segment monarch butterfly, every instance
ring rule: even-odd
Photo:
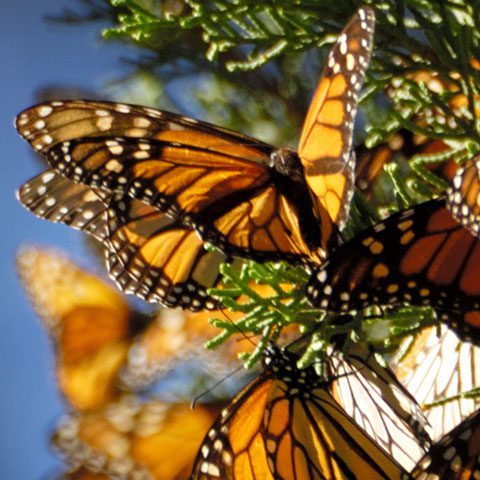
[[[474,235],[480,236],[480,157],[476,157],[468,162],[465,166],[459,168],[452,182],[452,186],[448,191],[448,204],[452,213],[458,221],[471,230]]]
[[[425,480],[459,480],[476,479],[480,477],[480,410],[477,410],[459,425],[431,447],[429,451],[421,461],[412,473],[413,478]]]
[[[133,338],[145,328],[148,323],[148,318],[132,310],[121,296],[101,279],[81,269],[56,252],[26,246],[17,254],[17,269],[20,279],[43,323],[55,347],[57,380],[60,390],[70,405],[79,410],[96,408],[119,397],[122,392],[117,378],[120,370],[126,363],[129,349]]]
[[[434,327],[424,329],[415,339],[407,352],[392,361],[393,371],[400,382],[405,386],[420,405],[426,406],[439,402],[450,397],[455,397],[480,385],[480,348],[466,342],[461,342],[455,334],[443,324],[439,330]],[[480,408],[480,398],[457,398],[444,403],[440,403],[425,409],[425,416],[427,420],[427,430],[431,433],[431,437],[436,440],[451,430],[473,412]]]
[[[458,333],[461,338],[479,343],[480,339],[480,278],[476,272],[480,261],[480,241],[454,219],[446,207],[446,198],[439,198],[418,205],[390,216],[382,222],[356,236],[339,249],[312,275],[307,288],[307,294],[312,303],[320,308],[335,311],[345,311],[362,308],[370,304],[385,305],[429,305],[436,311],[440,321],[445,322]]]
[[[251,257],[257,260],[287,260],[293,262],[321,262],[329,244],[337,242],[337,231],[343,226],[353,189],[353,157],[349,156],[358,94],[363,82],[370,55],[375,17],[369,7],[361,7],[340,35],[330,54],[304,123],[297,153],[286,148],[278,149],[242,134],[174,114],[137,106],[104,102],[58,101],[37,105],[20,114],[16,122],[17,130],[38,151],[45,154],[52,167],[62,175],[95,188],[120,191],[194,225],[204,240],[212,243],[228,254]],[[144,257],[148,263],[155,260],[151,251],[145,248]]]
[[[218,251],[205,250],[202,242],[195,234],[193,229],[151,207],[139,201],[99,190],[93,190],[82,184],[77,184],[51,170],[47,170],[21,186],[18,192],[19,201],[37,216],[51,221],[64,223],[91,235],[103,243],[110,275],[121,289],[128,293],[132,293],[150,302],[158,302],[168,306],[179,306],[193,310],[219,308],[219,301],[206,293],[208,288],[219,286],[222,278],[219,272],[219,265],[225,262],[236,263],[233,259]],[[148,262],[143,256],[151,251]]]
[[[401,129],[392,134],[383,142],[372,149],[368,149],[363,143],[355,149],[357,159],[356,176],[356,185],[368,199],[372,196],[376,182],[382,173],[385,165],[393,161],[401,160],[407,160],[416,155],[423,155],[436,154],[445,151],[449,148],[445,143],[438,139],[433,139],[422,136],[405,129]],[[446,180],[451,181],[455,174],[458,166],[453,159],[449,160],[430,163],[425,165],[428,170]]]
[[[145,478],[163,480],[187,479],[200,444],[211,423],[221,409],[221,405],[197,405],[193,411],[188,404],[178,403],[168,403],[154,399],[142,401],[132,397],[126,397],[120,401],[94,411],[72,413],[64,417],[60,422],[52,437],[53,445],[69,464],[82,467],[83,473],[91,475],[104,475],[108,478]]]
[[[376,444],[343,410],[329,392],[328,384],[319,377],[312,366],[300,371],[295,367],[299,356],[270,344],[264,357],[264,370],[258,377],[245,387],[219,415],[205,437],[196,458],[192,475],[192,479],[208,479],[229,478],[237,480],[256,479],[308,479],[319,478],[336,479],[345,478],[394,479],[407,478],[405,470]]]

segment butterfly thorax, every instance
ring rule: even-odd
[[[319,222],[314,213],[314,208],[308,186],[305,179],[304,170],[300,159],[295,151],[289,148],[283,147],[271,153],[271,159],[272,163],[271,170],[272,179],[281,195],[285,196],[294,207],[299,219],[299,225],[303,239],[310,249],[313,251],[321,246],[321,232]]]
[[[307,396],[313,387],[322,387],[326,384],[325,380],[318,375],[312,366],[303,369],[297,368],[297,362],[300,357],[296,354],[283,349],[272,344],[267,347],[262,361],[264,369],[270,372],[273,377],[285,383],[288,388],[288,393],[293,396]]]

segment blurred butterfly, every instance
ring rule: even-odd
[[[84,467],[80,467],[76,468],[70,470],[55,478],[55,480],[108,480],[111,478],[107,474],[94,472]]]
[[[449,149],[448,145],[438,139],[425,137],[405,129],[401,129],[388,136],[383,142],[371,149],[367,148],[364,144],[359,145],[355,150],[357,160],[356,173],[356,185],[367,198],[372,197],[386,165],[392,162],[398,162],[409,160],[415,155],[431,155],[440,153]],[[425,168],[441,178],[450,182],[455,175],[458,165],[453,159],[425,163]]]
[[[262,373],[239,393],[217,418],[205,437],[196,458],[192,479],[288,479],[339,478],[360,479],[403,479],[406,471],[392,458],[346,414],[330,393],[329,383],[319,377],[312,366],[300,371],[296,365],[299,356],[270,344],[264,355]]]
[[[304,123],[297,152],[286,148],[277,149],[245,135],[182,116],[139,106],[103,102],[59,101],[37,105],[20,114],[16,122],[17,130],[38,151],[45,154],[52,167],[64,176],[92,187],[125,193],[195,227],[204,240],[212,243],[228,254],[250,257],[258,261],[280,260],[320,263],[329,245],[338,243],[337,232],[344,224],[353,190],[353,158],[350,151],[358,96],[369,61],[374,25],[374,15],[369,7],[361,7],[340,35],[330,54]],[[138,250],[148,266],[159,262],[156,250],[142,247]]]
[[[480,236],[480,157],[476,157],[461,168],[459,168],[452,182],[452,186],[448,191],[448,205],[453,215],[462,225],[471,230],[474,235]]]
[[[480,478],[480,409],[473,413],[465,420],[431,447],[428,453],[419,463],[412,473],[413,478],[424,480],[472,480]]]
[[[189,312],[178,310],[162,310],[156,315],[144,315],[132,309],[118,292],[102,279],[87,272],[57,252],[33,247],[25,247],[17,254],[17,270],[24,287],[55,347],[57,377],[60,390],[71,406],[78,410],[97,408],[120,397],[124,392],[145,388],[178,366],[191,360],[194,355],[199,363],[204,343],[222,332],[208,323],[208,318],[212,316],[227,321],[235,320],[240,314],[229,314],[228,318],[222,311]],[[222,365],[225,369],[232,368],[240,351],[251,351],[252,343],[247,339],[239,340],[232,338],[210,355],[208,361],[217,366]],[[253,289],[265,296],[269,294],[268,287],[261,285],[252,285]]]
[[[480,386],[480,348],[466,342],[461,342],[453,332],[443,325],[439,329],[435,327],[427,328],[418,335],[405,353],[392,361],[393,370],[399,381],[403,383],[419,404],[425,407],[425,416],[428,422],[427,428],[433,439],[437,440],[451,430],[473,412],[480,408],[480,398],[458,398],[459,395]],[[451,397],[458,397],[448,401],[442,402]],[[434,407],[430,405],[439,402]]]
[[[219,301],[206,293],[207,288],[219,286],[222,278],[219,271],[219,265],[224,262],[235,262],[231,258],[218,251],[205,250],[203,243],[191,228],[136,200],[99,190],[93,190],[82,184],[77,184],[51,170],[47,170],[21,186],[18,192],[18,197],[22,204],[36,215],[54,222],[61,222],[91,235],[104,244],[109,273],[121,289],[128,293],[132,293],[150,302],[158,302],[168,306],[179,306],[193,310],[219,308]]]
[[[61,454],[67,463],[80,468],[72,478],[82,478],[108,478],[155,479],[162,480],[187,479],[203,437],[214,419],[221,409],[221,405],[197,405],[193,411],[188,404],[176,403],[168,403],[158,400],[141,401],[131,397],[127,397],[116,403],[110,404],[101,409],[93,411],[72,413],[61,420],[52,437],[52,443]]]
[[[343,312],[353,309],[360,309],[370,305],[429,305],[435,310],[440,321],[445,322],[465,340],[480,341],[480,277],[477,272],[480,261],[480,241],[454,219],[446,207],[445,198],[439,198],[418,205],[390,216],[382,222],[356,236],[338,250],[312,275],[307,288],[307,295],[314,306],[331,311]]]
[[[111,287],[99,278],[81,269],[58,253],[33,247],[24,247],[17,255],[17,269],[19,277],[55,348],[57,381],[60,390],[70,405],[79,410],[96,408],[119,397],[121,392],[117,376],[120,370],[127,361],[127,356],[133,338],[143,330],[148,323],[147,317],[133,311],[121,296]]]
[[[122,382],[135,390],[141,389],[151,384],[155,379],[163,377],[174,366],[179,365],[179,356],[184,360],[198,362],[200,353],[204,353],[203,345],[207,341],[220,334],[222,330],[210,324],[209,319],[213,318],[227,322],[235,322],[245,315],[244,311],[226,312],[222,310],[193,312],[179,309],[162,309],[157,315],[153,323],[135,342],[130,351],[128,369],[124,369],[121,375]],[[250,338],[239,335],[231,337],[222,344],[209,353],[208,365],[213,364],[216,374],[221,376],[231,374],[232,369],[238,366],[238,354],[246,352],[252,352],[257,346]],[[249,286],[256,294],[265,299],[275,295],[275,291],[267,285],[252,283]],[[298,335],[298,325],[292,324],[281,328],[278,338],[285,342]],[[242,296],[236,301],[248,309],[248,299]],[[276,332],[272,328],[272,335]]]

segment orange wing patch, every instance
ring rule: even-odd
[[[234,259],[218,251],[207,251],[204,247],[204,243],[192,228],[152,207],[120,194],[111,197],[107,214],[109,239],[108,248],[111,253],[107,259],[108,269],[121,288],[151,302],[157,302],[171,306],[179,305],[192,310],[219,308],[219,302],[207,294],[207,289],[219,286],[222,279],[219,269],[221,263],[235,263]]]
[[[480,236],[480,158],[476,157],[457,171],[452,181],[452,185],[448,191],[448,207],[456,219],[460,222],[467,228],[471,230],[474,235]]]

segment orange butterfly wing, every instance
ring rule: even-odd
[[[375,20],[373,12],[369,7],[362,7],[355,14],[340,35],[328,58],[327,63],[315,93],[305,120],[298,148],[298,154],[302,162],[307,183],[312,192],[321,224],[323,241],[327,242],[337,228],[341,229],[346,219],[353,190],[354,176],[354,159],[351,155],[353,124],[357,108],[358,95],[363,83],[365,72],[369,62],[372,45]]]
[[[242,155],[246,158],[257,158],[263,156],[257,149],[264,150],[267,156],[272,147],[244,134],[184,116],[147,107],[102,101],[67,100],[41,103],[23,111],[16,118],[15,125],[21,136],[31,144],[33,148],[41,153],[46,154],[53,145],[72,140],[87,137],[110,137],[112,140],[117,137],[136,138],[150,138],[200,147],[211,144],[213,151],[217,151]]]
[[[91,235],[102,242],[107,256],[107,265],[110,275],[125,292],[134,294],[151,302],[157,302],[170,306],[180,306],[194,310],[218,307],[218,302],[206,293],[206,289],[217,286],[221,280],[219,265],[224,262],[234,263],[233,259],[217,251],[211,252],[204,249],[204,244],[191,228],[168,217],[163,213],[137,200],[113,194],[99,189],[93,190],[85,185],[75,183],[52,170],[48,170],[20,186],[18,196],[23,205],[38,216],[54,222],[61,222]]]
[[[224,153],[222,148],[216,150],[206,147],[199,147],[173,142],[126,138],[111,139],[100,137],[88,139],[80,139],[54,145],[48,152],[48,160],[52,167],[75,182],[82,182],[96,189],[123,192],[175,217],[180,217],[183,222],[196,227],[203,239],[216,245],[229,254],[254,257],[259,260],[289,260],[293,262],[305,261],[316,256],[300,232],[301,218],[297,207],[286,194],[278,189],[266,164],[268,158],[261,151],[252,149],[256,154],[246,152],[244,146],[232,153]],[[250,155],[246,160],[242,155]]]
[[[221,263],[239,264],[239,261],[216,250],[205,250],[205,244],[192,228],[143,203],[120,194],[111,196],[107,208],[109,254],[107,258],[107,265],[110,273],[124,291],[133,293],[151,302],[157,302],[170,306],[178,305],[191,310],[212,309],[220,307],[220,302],[207,294],[207,289],[220,286],[222,279],[220,268]]]
[[[277,478],[292,479],[342,478],[401,479],[406,472],[373,442],[339,406],[327,389],[328,384],[320,379],[312,367],[299,371],[296,366],[298,356],[272,346],[267,349],[263,372],[240,392],[226,409],[219,415],[204,439],[196,459],[192,478],[203,480],[226,478],[234,480],[272,479]]]
[[[315,306],[336,312],[362,308],[370,305],[430,305],[436,312],[440,320],[448,324],[464,339],[480,342],[480,276],[476,273],[480,260],[480,241],[458,223],[447,209],[445,198],[438,198],[397,213],[355,237],[336,251],[324,265],[311,277],[306,293]]]
[[[189,118],[148,108],[104,102],[65,101],[40,104],[18,115],[16,125],[21,134],[36,150],[47,154],[50,162],[59,173],[90,186],[125,191],[136,198],[175,215],[180,214],[187,223],[196,219],[203,237],[228,252],[246,256],[252,255],[261,260],[288,259],[295,262],[304,261],[312,255],[311,249],[300,235],[298,212],[282,194],[276,190],[267,167],[273,147],[241,134]]]

